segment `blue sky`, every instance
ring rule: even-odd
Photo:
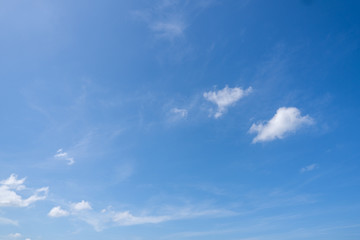
[[[356,240],[360,238],[360,185],[358,144],[360,111],[360,22],[358,1],[318,0],[268,1],[264,0],[222,1],[211,0],[101,1],[86,1],[2,0],[0,4],[0,107],[2,111],[0,122],[0,239],[34,240],[59,239],[79,240],[106,239],[122,240],[183,239],[269,240],[306,239],[313,240]]]

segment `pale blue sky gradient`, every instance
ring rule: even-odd
[[[333,0],[267,0],[219,1],[215,0],[89,1],[0,0],[0,110],[0,239],[41,240],[93,240],[97,239],[130,240],[190,239],[205,240],[286,240],[290,239],[327,240],[360,240],[359,110],[360,96],[360,2]]]

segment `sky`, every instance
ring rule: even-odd
[[[359,162],[360,108],[360,2],[355,0],[193,0],[127,0],[79,1],[61,0],[0,0],[0,135],[0,240],[7,240],[168,240],[297,240],[360,240],[360,166]]]

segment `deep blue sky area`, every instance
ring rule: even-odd
[[[356,240],[360,239],[360,166],[359,162],[360,108],[360,2],[333,0],[219,0],[91,1],[0,0],[0,135],[0,240],[95,240],[99,239],[118,240],[218,240]]]

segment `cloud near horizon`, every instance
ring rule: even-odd
[[[310,125],[314,123],[314,121],[311,117],[307,115],[302,117],[300,110],[294,107],[282,107],[277,110],[275,115],[268,121],[264,123],[254,124],[253,123],[249,131],[251,133],[257,133],[257,136],[253,139],[252,143],[271,141],[276,139],[280,139],[284,138],[287,134],[293,133],[300,128],[306,125]]]
[[[238,101],[245,96],[246,96],[252,92],[252,87],[249,87],[249,88],[245,90],[239,87],[230,88],[226,85],[223,89],[216,91],[211,91],[203,93],[203,96],[206,100],[211,102],[217,105],[217,111],[215,112],[214,117],[217,118],[221,117],[224,113],[226,113],[228,108],[233,105]]]

